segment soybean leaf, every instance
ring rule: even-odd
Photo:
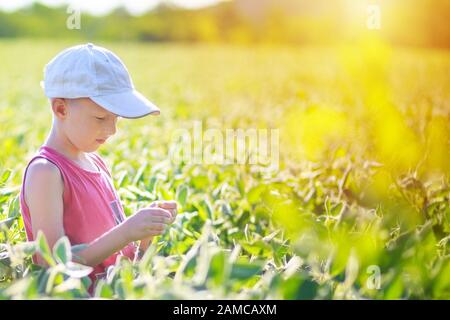
[[[261,200],[262,193],[265,191],[266,187],[265,185],[259,185],[250,189],[247,195],[247,201],[250,203],[248,204],[254,205],[260,202]]]
[[[20,202],[19,195],[16,195],[12,201],[10,202],[8,210],[8,217],[18,217],[20,214]]]
[[[2,175],[0,179],[0,186],[5,184],[8,180],[10,177],[12,173],[12,171],[13,170],[7,169],[2,173]]]
[[[18,217],[10,217],[12,218],[8,218],[4,220],[0,221],[0,231],[2,227],[3,228],[4,225],[6,228],[10,228],[13,223],[17,218]]]
[[[227,263],[225,255],[223,251],[219,251],[212,255],[212,257],[209,266],[208,275],[208,279],[212,279],[211,280],[216,286],[220,286],[226,282],[227,266],[226,262]]]
[[[84,265],[69,261],[66,265],[66,267],[64,271],[64,273],[72,277],[76,278],[80,278],[88,276],[93,270],[93,268],[89,266]]]
[[[44,260],[51,266],[53,266],[56,264],[54,259],[53,258],[45,236],[41,230],[39,230],[37,235],[36,240],[38,246],[39,252]]]
[[[71,248],[72,253],[77,253],[82,250],[88,247],[88,244],[82,243],[84,244],[81,244],[73,245]]]
[[[181,185],[177,188],[176,197],[177,195],[177,200],[183,208],[185,207],[188,195],[188,191],[189,191],[188,187],[185,185]]]
[[[231,278],[243,280],[248,279],[260,273],[262,269],[262,264],[254,262],[253,263],[245,262],[237,262],[232,265],[230,277]]]
[[[55,259],[58,263],[66,264],[68,262],[72,260],[72,254],[70,244],[70,242],[66,236],[64,236],[59,239],[55,244],[53,248],[53,255]]]

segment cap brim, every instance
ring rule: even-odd
[[[159,115],[161,110],[157,107],[139,92],[135,90],[131,90],[125,92],[112,94],[108,95],[94,96],[90,97],[94,102],[98,104],[105,109],[121,117],[126,118],[134,119],[143,117],[150,114],[153,115]]]

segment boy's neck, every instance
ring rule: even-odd
[[[76,148],[67,138],[62,136],[58,134],[53,127],[50,133],[43,145],[52,148],[61,153],[70,159],[75,160],[82,160],[86,158],[84,152]]]

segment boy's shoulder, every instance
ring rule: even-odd
[[[46,190],[52,190],[53,193],[63,192],[64,184],[61,173],[58,167],[53,163],[47,159],[43,158],[36,158],[29,163],[24,179],[24,191],[26,188],[25,196],[25,200],[28,205],[29,192],[34,193],[41,194],[41,191]]]
[[[34,178],[46,179],[46,180],[54,178],[61,178],[61,174],[59,168],[51,161],[45,158],[36,158],[29,163],[27,171],[27,175],[28,177],[32,176]]]
[[[40,172],[54,172],[52,173],[59,172],[59,171],[58,167],[51,161],[45,158],[36,158],[31,161],[28,166],[28,171],[33,170],[31,171]]]

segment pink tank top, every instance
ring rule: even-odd
[[[98,172],[85,169],[51,147],[41,146],[38,152],[29,162],[24,173],[20,195],[20,202],[22,215],[28,240],[33,241],[30,212],[25,201],[24,189],[26,173],[31,162],[38,158],[44,158],[56,165],[60,171],[64,182],[63,203],[63,225],[65,234],[73,245],[88,243],[94,240],[112,228],[125,219],[122,205],[112,182],[108,168],[99,155],[95,153],[85,153],[98,168]],[[118,255],[122,255],[133,259],[136,251],[135,243],[130,243],[120,251],[114,254],[95,267],[89,276],[94,283],[96,279],[103,276],[107,267],[114,264]]]

